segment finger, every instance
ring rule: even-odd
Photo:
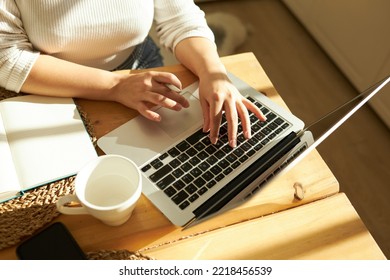
[[[187,99],[182,95],[179,93],[173,91],[169,89],[168,89],[163,93],[161,93],[165,96],[170,99],[175,101],[181,105],[182,107],[187,108],[189,107],[189,103]]]
[[[146,101],[155,105],[167,108],[172,110],[179,111],[182,109],[182,105],[176,101],[171,99],[163,94],[158,93],[154,92],[146,92],[146,96],[145,101]]]
[[[200,102],[202,110],[203,120],[203,132],[205,133],[209,131],[210,129],[210,108],[208,102],[203,99],[201,99]]]
[[[153,80],[154,81],[165,86],[166,84],[170,84],[177,88],[181,90],[182,86],[181,82],[176,75],[166,72],[159,72],[151,71],[151,73]]]
[[[233,148],[237,146],[237,141],[238,121],[238,117],[236,108],[234,104],[235,103],[230,103],[226,105],[225,106],[225,114],[228,125],[228,133],[229,145]]]
[[[251,126],[249,114],[247,109],[244,105],[244,104],[240,102],[238,103],[237,104],[237,110],[240,118],[244,136],[246,139],[250,139],[251,137]]]
[[[180,94],[181,90],[181,83],[176,76],[170,73],[161,73],[161,76],[158,71],[159,74],[154,74],[157,75],[153,77],[152,82],[152,91],[162,94],[171,99],[177,102],[183,107],[187,108],[189,107],[189,103],[187,99],[183,96]],[[167,84],[166,82],[167,80],[171,81]]]
[[[148,105],[145,103],[141,102],[138,106],[137,111],[146,118],[153,121],[157,121],[157,122],[161,121],[161,116],[157,113],[154,111],[150,109],[150,104]]]
[[[267,119],[266,117],[258,107],[250,101],[248,99],[244,98],[243,101],[243,103],[248,110],[255,114],[257,118],[261,121],[266,121]]]
[[[213,103],[210,106],[210,118],[209,122],[210,128],[210,140],[212,144],[216,144],[218,140],[219,130],[220,125],[221,123],[222,115],[223,103],[218,101]]]
[[[167,83],[167,84],[164,85],[169,89],[174,92],[180,93],[181,91],[182,90],[178,88],[172,84]]]

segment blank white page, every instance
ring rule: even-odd
[[[76,106],[71,98],[62,98],[29,95],[8,99],[2,102],[4,127],[6,132],[16,170],[22,189],[28,189],[34,187],[56,180],[76,174],[87,162],[97,157],[95,150],[78,112]]]

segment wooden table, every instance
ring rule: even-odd
[[[63,222],[70,230],[84,251],[109,250],[125,249],[138,252],[157,259],[334,259],[385,259],[383,254],[344,194],[340,194],[338,182],[319,154],[315,149],[303,160],[287,173],[274,179],[249,200],[240,206],[185,230],[170,223],[168,219],[142,195],[130,220],[120,227],[110,227],[89,216],[70,216],[62,215],[55,220]],[[286,106],[252,52],[222,58],[228,70],[281,105]],[[94,127],[97,139],[137,115],[134,111],[112,102],[77,100]],[[195,81],[196,77],[180,65],[159,68],[158,70],[176,73],[184,87]],[[302,200],[296,199],[294,185],[298,181],[303,187],[305,194]],[[0,258],[17,258],[13,247],[0,252]]]

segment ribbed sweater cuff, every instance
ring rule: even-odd
[[[12,70],[11,70],[9,78],[7,82],[6,89],[16,92],[20,92],[21,88],[30,72],[32,67],[37,59],[40,53],[28,51],[21,51],[17,63],[15,63]]]

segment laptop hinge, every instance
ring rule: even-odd
[[[296,146],[300,141],[300,139],[296,132],[292,132],[284,138],[246,169],[238,176],[231,181],[224,187],[216,193],[204,203],[196,209],[193,212],[197,219],[198,220],[209,215],[214,213],[219,210],[224,206],[268,169]]]

